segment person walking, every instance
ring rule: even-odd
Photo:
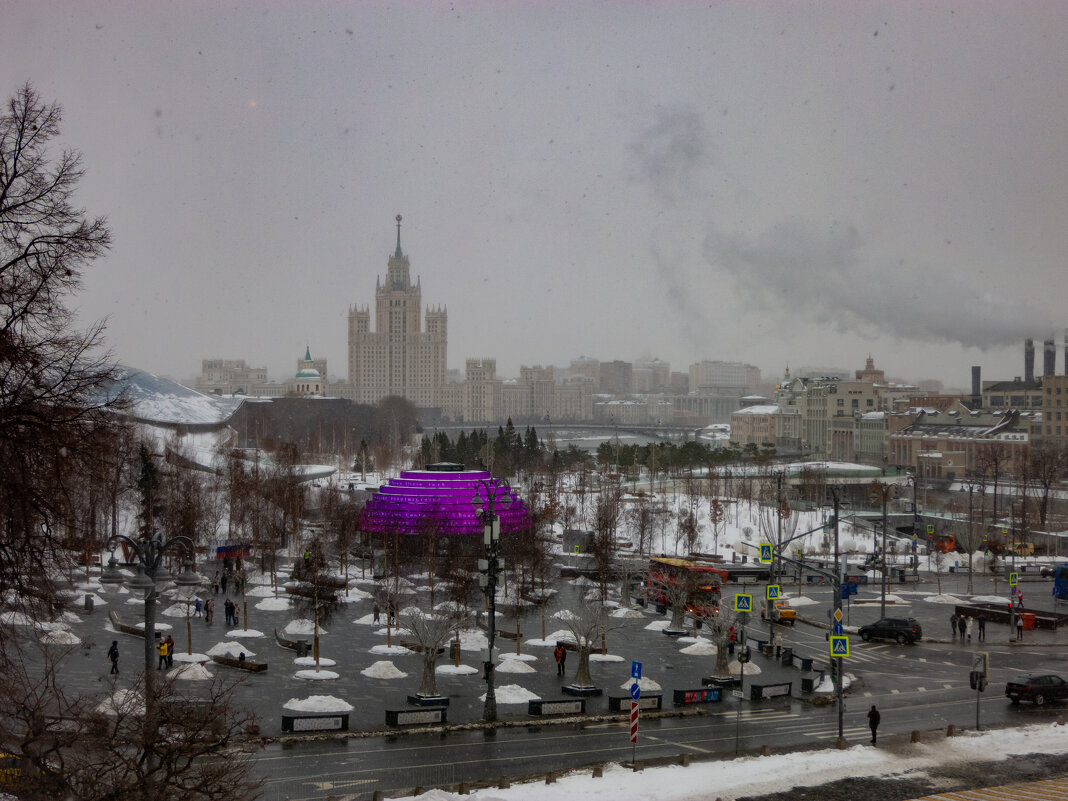
[[[969,615],[966,619],[966,639],[969,644],[972,640],[974,625],[974,621],[973,617]]]
[[[955,640],[957,636],[957,616],[955,612],[950,615],[951,634],[951,638]]]
[[[160,638],[157,644],[158,663],[157,670],[161,670],[167,665],[167,645],[164,639]]]
[[[1017,636],[1016,638],[1018,642],[1023,642],[1023,634],[1024,626],[1023,619],[1022,615],[1016,614],[1016,624]]]
[[[200,599],[196,598],[194,606],[194,616],[200,617],[202,613],[202,604]]]
[[[868,719],[868,724],[871,731],[871,743],[875,746],[877,738],[877,730],[881,720],[881,715],[876,706],[873,704],[867,715]]]
[[[775,658],[778,659],[780,658],[783,640],[782,633],[777,631],[774,638],[775,654]]]
[[[228,576],[225,572],[220,579],[220,587],[223,594],[226,595],[227,593]]]
[[[380,624],[380,614],[381,610],[377,599],[374,603],[372,611],[374,624]]]
[[[966,629],[967,623],[964,615],[960,615],[957,620],[958,630],[960,637],[961,642],[963,643],[965,639]]]
[[[215,605],[214,597],[207,599],[205,607],[205,621],[206,625],[212,624]]]
[[[111,667],[110,674],[118,674],[119,672],[118,665],[119,653],[117,641],[113,641],[107,653],[107,656],[111,663]]]
[[[986,617],[984,612],[980,612],[978,619],[978,641],[983,642],[985,641],[985,637]]]
[[[733,625],[729,627],[727,639],[728,641],[728,654],[733,656],[735,649],[735,645],[737,641],[737,634]]]
[[[173,667],[173,657],[175,642],[172,635],[168,635],[165,642],[166,646],[167,664],[167,668]]]
[[[218,594],[219,590],[220,579],[220,575],[218,570],[216,570],[213,577],[212,584],[212,591],[213,595]]]
[[[557,667],[557,675],[562,677],[565,673],[566,653],[566,649],[563,644],[558,642],[554,649],[554,655]]]

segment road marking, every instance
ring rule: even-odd
[[[917,660],[920,662],[927,662],[927,658],[921,657]]]
[[[895,694],[900,694],[900,690],[896,689],[892,689],[891,692],[891,694],[897,695]]]
[[[916,688],[917,692],[926,692],[926,688],[924,687],[918,687]]]
[[[946,689],[953,689],[953,685],[948,683],[947,684],[943,684],[943,688]]]
[[[864,698],[865,697],[870,697],[874,694],[872,692],[868,691],[867,691],[863,693]]]
[[[669,740],[649,734],[645,734],[643,735],[646,740],[651,740],[674,746],[680,748],[685,748],[702,753],[707,754],[713,753],[709,750],[690,744]]]
[[[334,782],[329,781],[323,782],[308,782],[318,790],[330,790],[376,783],[378,779],[365,779],[363,780],[353,780]]]

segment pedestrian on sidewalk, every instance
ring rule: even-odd
[[[554,649],[554,655],[557,666],[557,676],[564,676],[565,674],[566,655],[567,651],[563,644],[558,642]]]
[[[1016,615],[1016,624],[1017,636],[1016,638],[1018,642],[1023,642],[1023,634],[1024,626],[1023,619],[1022,615]]]
[[[960,637],[961,642],[963,643],[965,639],[966,629],[967,625],[965,615],[960,615],[957,620],[958,630]]]
[[[380,624],[380,614],[381,610],[377,599],[374,603],[372,611],[373,617],[373,624]]]
[[[167,645],[164,639],[160,638],[157,644],[158,663],[157,670],[161,670],[167,665]]]
[[[874,703],[867,715],[868,719],[868,723],[871,731],[871,741],[872,745],[876,745],[877,735],[877,729],[881,720],[881,716]]]
[[[985,641],[985,635],[986,617],[984,612],[980,612],[978,619],[978,641],[982,642]]]
[[[951,634],[951,638],[955,640],[957,635],[957,616],[955,612],[950,615]]]
[[[111,667],[110,674],[118,674],[119,672],[118,666],[119,652],[117,645],[117,640],[113,641],[107,653],[107,655],[111,663]]]
[[[735,646],[737,639],[737,635],[733,624],[728,631],[728,654],[733,655],[735,650]]]
[[[966,634],[967,642],[970,643],[972,639],[974,624],[973,616],[968,615],[966,619]]]
[[[783,640],[782,633],[777,631],[774,638],[775,654],[775,658],[778,659],[780,658]]]
[[[194,608],[194,616],[200,617],[202,613],[202,604],[200,599],[196,597]]]

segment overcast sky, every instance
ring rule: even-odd
[[[500,2],[53,2],[5,0],[0,28],[0,74],[6,99],[24,79],[64,107],[64,142],[83,151],[87,173],[78,200],[110,220],[116,245],[88,271],[78,304],[86,321],[108,316],[108,340],[121,362],[183,379],[198,374],[203,357],[246,358],[281,379],[291,376],[307,345],[344,379],[349,305],[369,304],[395,244],[395,214],[403,214],[402,245],[422,283],[423,304],[448,306],[450,368],[470,357],[496,356],[499,375],[516,375],[521,364],[566,364],[583,354],[605,360],[659,356],[679,371],[701,358],[749,361],[773,378],[788,364],[861,368],[868,353],[893,376],[967,386],[973,363],[990,379],[1023,374],[1023,337],[1041,340],[1055,332],[1061,373],[1068,282],[1068,2]]]

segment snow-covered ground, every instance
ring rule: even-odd
[[[997,762],[1028,754],[1068,754],[1068,727],[1049,723],[1021,728],[971,733],[891,750],[860,745],[845,750],[831,749],[720,761],[694,762],[687,767],[675,766],[646,769],[638,772],[614,764],[605,769],[603,778],[592,778],[590,770],[577,771],[549,784],[538,782],[514,785],[508,789],[484,789],[462,797],[484,801],[558,801],[563,798],[593,801],[709,801],[717,798],[730,801],[741,796],[754,796],[787,791],[796,786],[812,787],[846,778],[924,776],[925,772],[943,766],[982,761]],[[420,796],[420,801],[460,801],[461,795],[434,789]]]

